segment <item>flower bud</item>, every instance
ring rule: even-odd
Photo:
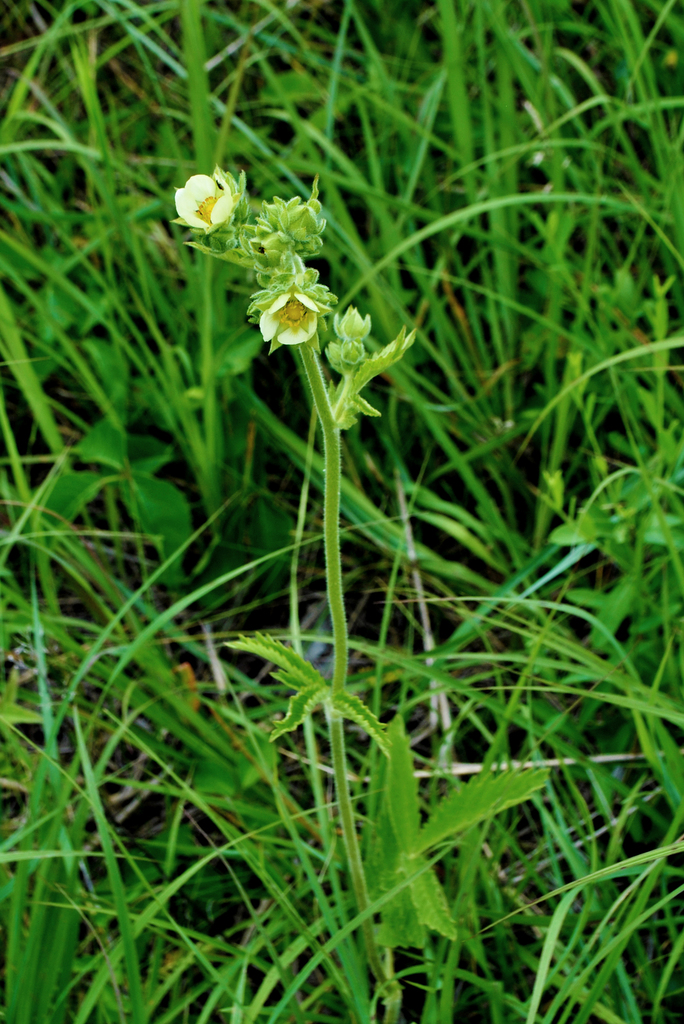
[[[334,318],[334,329],[337,336],[342,342],[362,342],[369,334],[371,327],[371,317],[368,315],[363,319],[355,307],[349,307],[341,318],[337,313]],[[362,344],[361,348],[365,354],[365,351]]]
[[[367,355],[365,347],[362,341],[348,338],[340,342],[331,342],[327,347],[326,352],[329,362],[336,371],[344,376],[351,373],[365,360]]]
[[[259,271],[269,273],[278,268],[283,259],[293,255],[303,259],[317,255],[322,245],[321,235],[326,223],[321,214],[321,205],[317,198],[318,191],[316,178],[310,199],[304,204],[298,196],[286,202],[276,196],[271,204],[264,202],[256,224],[244,230],[241,244],[252,256]]]

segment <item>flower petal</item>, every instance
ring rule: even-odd
[[[190,226],[206,230],[208,226],[197,214],[197,204],[186,189],[178,189],[175,196],[175,202],[177,211],[180,217]]]
[[[265,341],[270,341],[275,335],[280,325],[280,320],[269,311],[265,311],[260,317],[259,326]]]
[[[290,293],[281,294],[277,297],[271,305],[268,310],[269,313],[274,313],[283,308],[286,304],[292,297]]]
[[[185,188],[177,188],[175,194],[175,204],[179,217],[185,217],[187,213],[196,213],[197,205]]]
[[[308,316],[297,328],[292,327],[287,329],[278,335],[278,341],[284,345],[293,345],[300,344],[309,340],[315,332],[317,327],[317,316]]]
[[[198,204],[210,197],[216,197],[218,192],[218,188],[214,180],[207,175],[193,175],[186,183],[185,188],[192,196]]]
[[[317,313],[319,312],[319,308],[315,301],[311,299],[303,293],[295,290],[294,297],[309,309]]]
[[[229,195],[221,195],[216,202],[211,212],[211,221],[212,225],[220,224],[230,219],[236,204],[236,197]]]

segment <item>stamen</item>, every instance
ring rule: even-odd
[[[207,197],[203,202],[198,205],[197,214],[206,224],[211,225],[211,213],[218,200],[219,197]]]
[[[279,312],[280,322],[289,327],[298,327],[305,318],[309,311],[305,305],[297,299],[291,298]]]

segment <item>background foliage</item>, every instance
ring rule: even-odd
[[[329,229],[318,270],[336,294],[373,316],[375,345],[387,343],[404,323],[418,327],[418,341],[372,396],[384,415],[345,434],[343,507],[349,612],[355,637],[355,690],[386,718],[401,710],[412,740],[424,813],[459,780],[445,769],[458,761],[464,774],[508,759],[557,761],[546,788],[528,804],[472,831],[438,863],[459,935],[396,956],[407,990],[405,1020],[636,1024],[679,1020],[682,997],[684,774],[681,766],[684,568],[682,345],[684,18],[675,0],[568,0],[304,3],[98,0],[58,3],[17,1],[0,14],[0,190],[1,502],[0,907],[2,1019],[12,1023],[371,1021],[366,969],[355,941],[336,831],[326,808],[328,754],[311,723],[300,738],[269,746],[270,719],[284,710],[288,694],[253,661],[224,653],[219,642],[240,628],[301,633],[308,656],[324,671],[328,652],[320,537],[321,461],[312,446],[310,408],[297,363],[285,349],[270,358],[244,315],[252,288],[240,269],[195,257],[173,224],[173,187],[218,164],[247,172],[252,199],[306,195],[318,171]],[[363,735],[349,732],[367,846],[383,778]]]

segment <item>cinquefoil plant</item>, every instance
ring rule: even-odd
[[[371,914],[366,913],[362,926],[368,961],[385,1008],[385,1024],[396,1024],[401,1008],[401,987],[392,974],[392,947],[424,945],[426,927],[454,939],[457,931],[445,895],[428,858],[444,841],[502,809],[521,802],[544,783],[547,772],[507,773],[472,782],[445,798],[429,820],[421,826],[417,788],[408,741],[399,715],[387,729],[360,699],[346,691],[348,640],[341,565],[339,521],[341,474],[340,432],[356,423],[359,415],[381,415],[360,393],[372,380],[401,358],[416,338],[403,327],[395,339],[375,354],[369,354],[364,343],[370,332],[371,320],[352,307],[333,319],[336,340],[329,343],[326,356],[341,380],[327,385],[321,368],[319,336],[337,299],[304,260],[320,253],[325,226],[316,179],[309,199],[263,201],[260,215],[251,223],[244,173],[237,180],[217,167],[212,175],[194,175],[176,194],[177,222],[191,229],[193,240],[187,243],[203,253],[253,269],[261,289],[252,295],[247,317],[258,325],[271,353],[281,346],[291,346],[302,360],[323,434],[325,475],[324,530],[327,593],[332,624],[334,652],[332,679],[328,680],[291,648],[268,636],[241,637],[228,645],[277,664],[276,678],[295,691],[286,716],[271,732],[271,741],[298,727],[315,708],[322,705],[328,723],[336,792],[350,877],[359,914],[370,910],[369,888],[360,850],[347,774],[343,720],[350,719],[365,730],[388,758],[386,794],[371,854],[371,891],[380,908],[382,923],[377,932]],[[382,946],[389,950],[384,964],[380,952]]]

